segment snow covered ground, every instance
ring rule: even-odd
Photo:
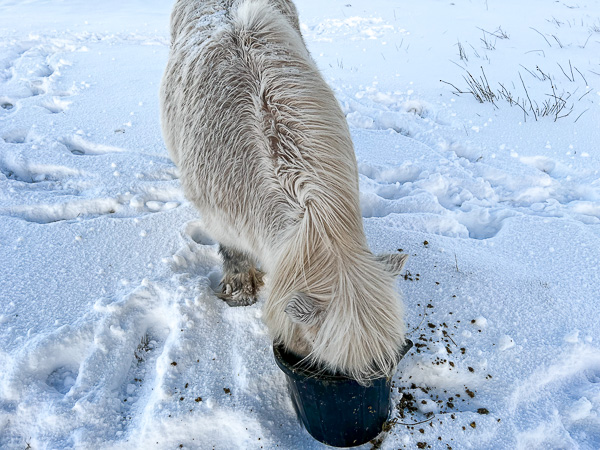
[[[600,87],[600,1],[428,0],[296,0],[307,45],[339,99],[352,130],[361,176],[361,195],[365,227],[374,252],[404,250],[412,255],[398,286],[404,293],[411,340],[418,344],[402,362],[394,382],[392,427],[369,447],[463,449],[600,448]],[[232,309],[213,295],[222,274],[216,244],[204,234],[202,222],[183,194],[159,133],[157,89],[167,57],[169,1],[0,0],[0,449],[323,448],[297,424],[282,373],[275,367],[259,304]],[[469,72],[495,102],[479,103],[468,91]]]

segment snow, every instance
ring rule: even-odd
[[[600,346],[598,336],[600,266],[600,2],[491,1],[297,0],[304,39],[347,116],[356,148],[365,230],[374,252],[403,250],[412,255],[397,285],[404,292],[410,338],[418,345],[402,361],[394,381],[393,406],[413,396],[415,412],[393,410],[394,426],[380,437],[382,449],[415,448],[423,443],[432,448],[600,448]],[[261,304],[231,309],[214,295],[222,273],[216,243],[205,234],[202,220],[185,198],[159,132],[157,90],[168,53],[170,1],[0,1],[0,411],[0,448],[324,448],[298,425],[282,374],[272,360],[269,336],[261,320]],[[467,91],[464,76],[482,77],[482,69],[494,93],[503,85],[522,101],[528,97],[541,107],[552,91],[566,99],[565,117],[536,117],[503,99],[479,104],[471,94],[455,95],[452,85]]]

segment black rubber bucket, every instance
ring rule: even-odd
[[[354,380],[345,376],[308,370],[300,365],[301,358],[294,354],[287,352],[280,346],[274,346],[274,355],[277,364],[286,375],[287,383],[295,410],[300,420],[308,432],[317,440],[328,445],[338,447],[351,447],[363,444],[375,438],[382,432],[382,428],[390,413],[390,380],[386,378],[375,379],[369,386],[362,386]],[[409,351],[413,344],[409,339],[400,352],[400,359]]]

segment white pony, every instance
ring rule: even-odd
[[[199,209],[209,234],[219,242],[224,262],[223,297],[231,306],[252,305],[262,284],[262,270],[266,273],[264,320],[275,341],[324,368],[347,374],[362,383],[376,377],[393,375],[399,350],[404,341],[403,307],[393,279],[404,265],[407,254],[374,255],[368,250],[360,213],[357,165],[348,126],[335,97],[312,60],[301,36],[296,8],[290,0],[176,0],[171,19],[171,51],[161,87],[161,122],[166,145],[179,170],[186,196]]]

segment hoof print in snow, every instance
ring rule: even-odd
[[[2,135],[2,139],[3,139],[5,143],[16,144],[21,144],[26,142],[29,131],[30,130],[19,129],[13,130],[6,133]]]
[[[74,135],[62,139],[61,142],[72,154],[79,156],[87,156],[91,155],[95,156],[113,153],[120,153],[125,151],[124,149],[107,145],[94,143],[86,140],[78,135]]]
[[[185,230],[185,234],[193,241],[197,244],[205,246],[211,246],[217,243],[212,239],[204,232],[202,222],[200,221],[190,221],[186,226]]]
[[[66,111],[72,102],[70,101],[64,100],[56,96],[51,99],[41,103],[40,105],[49,111],[49,112],[54,114]]]
[[[78,375],[78,368],[63,367],[58,368],[48,375],[46,380],[46,384],[65,396],[74,385]]]

